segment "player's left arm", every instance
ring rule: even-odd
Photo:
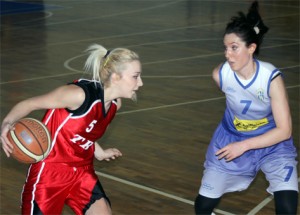
[[[276,131],[277,142],[280,142],[291,137],[292,131],[292,122],[290,110],[288,100],[288,96],[282,76],[277,76],[271,83],[270,89],[271,105],[274,118],[276,125],[275,131]]]
[[[113,159],[113,160],[121,156],[122,156],[122,154],[118,149],[114,148],[103,149],[100,145],[99,143],[95,142],[95,150],[94,154],[96,159],[100,161],[104,160],[109,161],[111,160],[109,159]]]
[[[265,133],[261,135],[251,138],[245,140],[240,142],[236,142],[229,144],[218,151],[216,153],[219,159],[225,158],[228,162],[238,157],[248,150],[268,147],[279,143],[291,137],[292,129],[292,123],[290,111],[288,101],[288,97],[282,77],[278,76],[271,82],[269,94],[271,98],[271,105],[276,127]]]
[[[284,82],[282,76],[278,76],[274,79],[273,79],[270,85],[270,89],[269,94],[271,98],[271,105],[273,116],[275,121],[276,127],[262,135],[249,139],[246,143],[249,147],[249,149],[253,149],[262,148],[274,145],[280,142],[290,138],[292,133],[292,123],[290,110],[288,102],[288,96],[286,91]]]

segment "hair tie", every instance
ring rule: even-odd
[[[260,23],[260,21],[259,21],[254,25],[253,29],[257,35],[258,34],[260,33],[260,30],[258,26]]]
[[[105,67],[109,59],[108,55],[109,55],[111,51],[109,50],[108,50],[104,57],[105,61],[103,67]]]
[[[107,52],[104,57],[105,58],[109,55],[111,51],[109,50],[107,50]]]
[[[259,34],[260,30],[256,25],[254,28],[253,28],[256,34]]]

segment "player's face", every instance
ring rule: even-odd
[[[122,74],[118,84],[120,91],[120,97],[126,98],[130,98],[134,100],[136,100],[136,92],[139,88],[139,87],[143,86],[143,83],[141,77],[141,66],[140,62],[136,60],[128,63],[126,63],[125,68],[122,72]]]
[[[247,47],[245,42],[241,40],[242,39],[235,34],[233,33],[230,34],[226,34],[224,37],[225,56],[230,66],[233,71],[240,72],[252,62],[253,62],[253,47]]]

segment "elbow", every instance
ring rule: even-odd
[[[292,126],[291,125],[289,126],[285,127],[287,128],[282,129],[282,136],[284,140],[289,139],[292,137]]]
[[[290,117],[288,120],[281,120],[277,123],[276,124],[277,130],[278,128],[278,133],[277,133],[282,141],[289,139],[292,137],[292,121]]]
[[[290,131],[286,133],[286,139],[290,139],[292,136],[292,131]]]

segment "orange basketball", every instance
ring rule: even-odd
[[[17,160],[23,163],[35,163],[44,159],[49,153],[51,146],[51,137],[49,132],[46,126],[41,122],[35,119],[31,118],[23,118],[13,124],[14,129],[11,129],[8,133],[8,137],[9,141],[13,144],[14,150],[13,148],[12,156]]]

